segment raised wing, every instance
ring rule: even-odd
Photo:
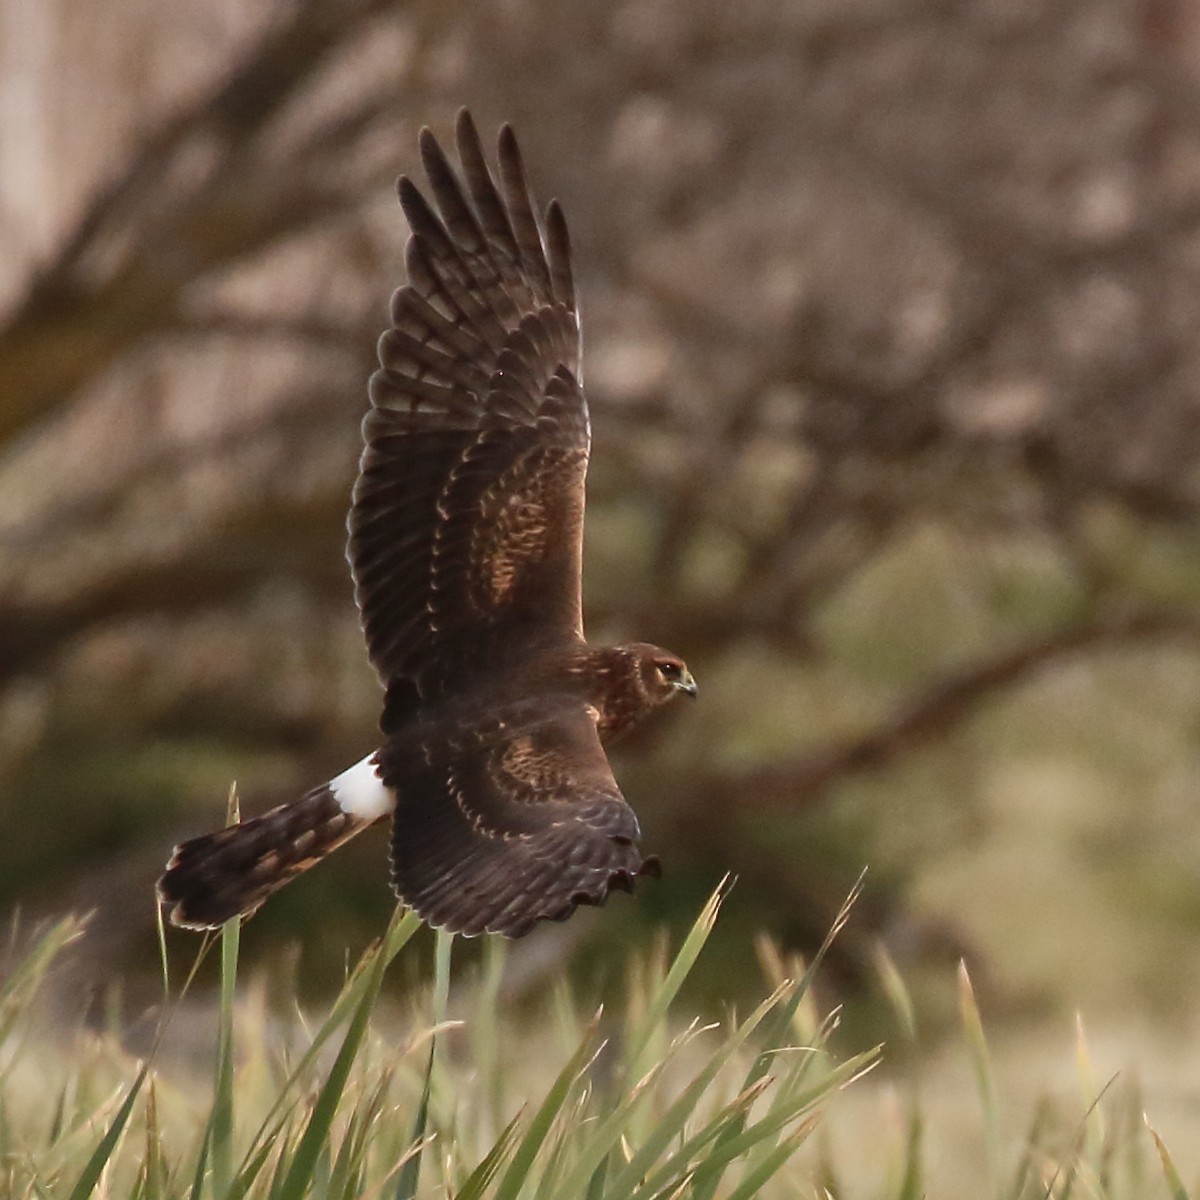
[[[499,183],[487,166],[475,126],[464,109],[455,130],[465,188],[428,129],[421,133],[422,157],[438,212],[405,177],[398,192],[413,233],[406,248],[408,283],[392,297],[393,326],[378,344],[381,368],[371,379],[364,451],[350,515],[348,551],[370,659],[389,690],[383,721],[385,733],[400,727],[422,699],[444,693],[532,643],[545,646],[582,637],[580,585],[584,486],[590,439],[587,409],[579,381],[579,332],[565,223],[556,203],[547,210],[545,235],[540,231],[513,133],[505,126],[499,137]]]
[[[579,904],[601,904],[612,889],[631,890],[636,875],[657,873],[657,860],[643,860],[637,846],[640,833],[635,815],[618,790],[587,707],[567,698],[549,697],[448,726],[438,722],[423,737],[398,738],[380,753],[383,782],[396,788],[398,800],[393,822],[392,881],[398,896],[433,926],[470,935],[491,932],[521,937],[540,919],[566,920]]]

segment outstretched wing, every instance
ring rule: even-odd
[[[392,882],[398,896],[433,926],[470,935],[491,932],[521,937],[540,919],[566,920],[579,904],[602,904],[611,889],[630,890],[637,875],[657,873],[657,860],[643,860],[637,845],[640,833],[636,817],[618,789],[587,707],[575,701],[553,697],[505,709],[454,726],[434,725],[423,738],[398,738],[381,752],[381,776],[398,794],[392,834]]]
[[[383,725],[391,733],[414,711],[420,699],[441,694],[534,641],[543,646],[582,636],[580,585],[584,486],[590,438],[586,404],[579,382],[579,332],[565,223],[556,203],[547,210],[545,236],[539,228],[514,135],[507,126],[499,134],[499,183],[488,168],[474,123],[464,109],[455,130],[465,188],[428,129],[421,133],[421,149],[437,212],[406,177],[399,181],[400,200],[412,230],[405,254],[409,282],[392,297],[393,326],[379,341],[380,370],[372,377],[363,456],[350,515],[348,551],[370,659],[389,690]]]

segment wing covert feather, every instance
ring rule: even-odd
[[[399,739],[382,752],[381,775],[399,796],[393,824],[392,879],[397,895],[432,925],[468,935],[490,932],[519,937],[541,919],[564,919],[581,904],[602,904],[612,889],[630,890],[637,875],[655,872],[654,860],[644,861],[637,847],[640,832],[636,817],[620,793],[586,707],[568,697],[551,697],[427,729],[421,738]]]

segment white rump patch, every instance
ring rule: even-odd
[[[374,753],[332,779],[328,786],[335,800],[344,813],[366,820],[374,820],[389,814],[395,806],[395,793],[383,784],[377,773]]]

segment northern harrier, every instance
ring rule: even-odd
[[[369,657],[385,687],[381,749],[297,801],[178,846],[157,888],[174,924],[205,929],[256,909],[270,894],[365,828],[391,815],[391,880],[397,896],[434,926],[467,934],[523,935],[540,919],[566,919],[579,904],[596,904],[657,866],[638,852],[639,824],[614,780],[603,746],[678,694],[696,695],[695,682],[680,657],[649,644],[592,647],[583,638],[580,558],[591,425],[581,383],[579,325],[565,219],[554,201],[539,225],[512,129],[499,132],[499,177],[489,170],[473,120],[464,109],[456,126],[462,181],[429,130],[422,130],[419,147],[437,211],[407,177],[399,179],[399,199],[412,231],[406,249],[407,283],[394,294],[363,426],[365,445],[348,521],[348,551]]]

